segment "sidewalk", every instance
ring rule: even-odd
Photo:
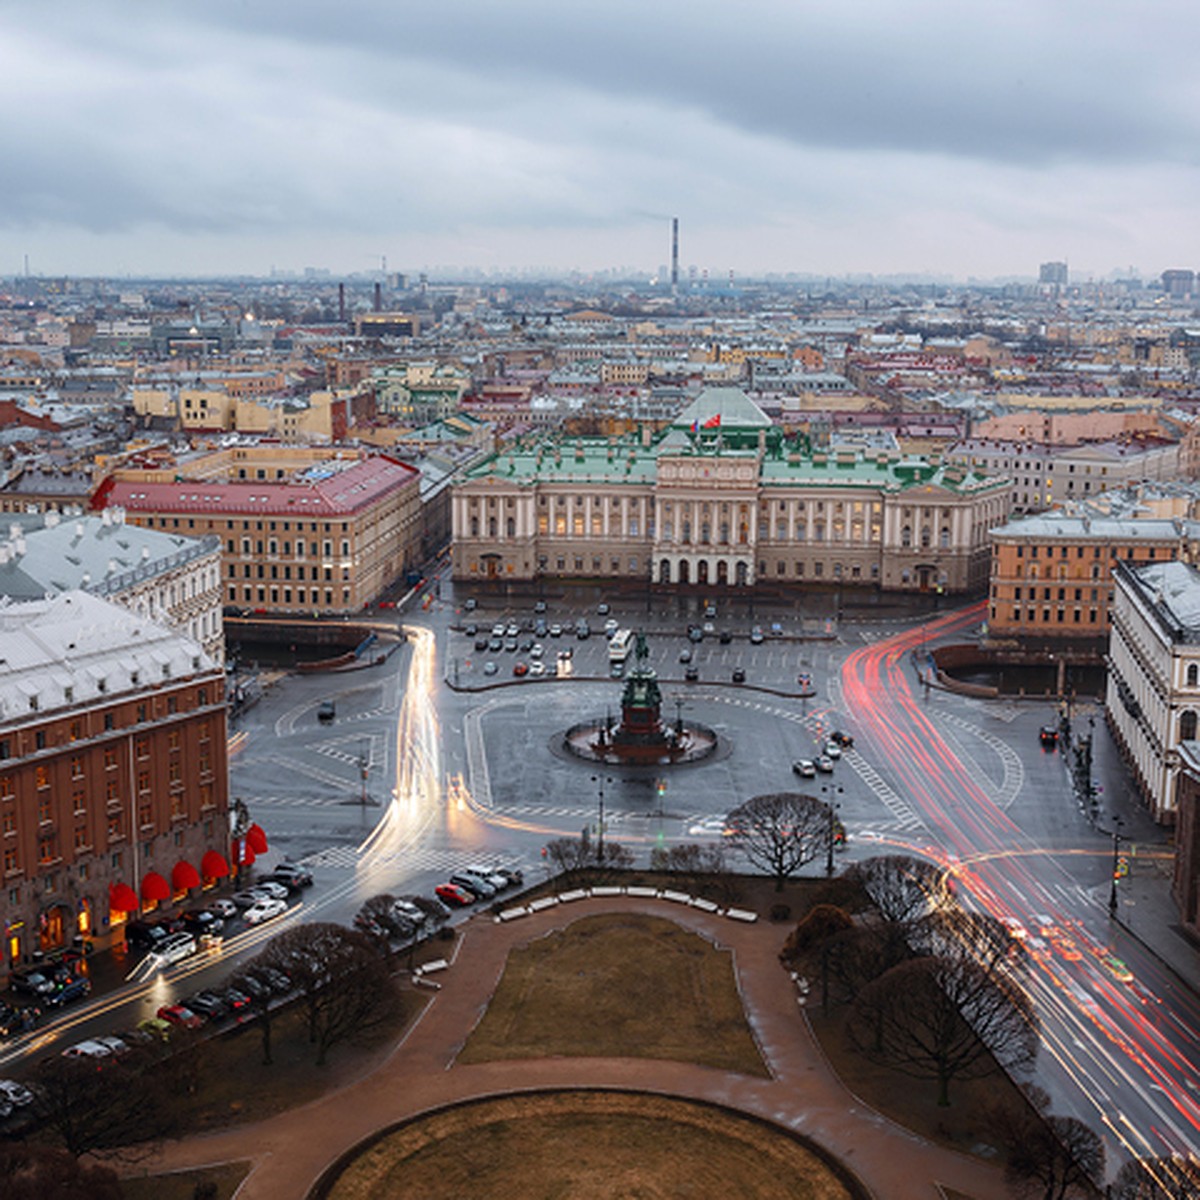
[[[1200,946],[1181,928],[1178,908],[1171,895],[1173,858],[1153,859],[1146,857],[1133,860],[1131,874],[1120,880],[1117,888],[1118,904],[1116,919],[1124,935],[1134,939],[1177,975],[1183,984],[1200,995]]]
[[[550,1087],[619,1087],[710,1101],[745,1111],[809,1137],[839,1157],[877,1200],[937,1200],[939,1185],[955,1189],[974,1200],[1011,1200],[1000,1168],[926,1142],[863,1105],[834,1076],[809,1033],[791,981],[776,957],[784,931],[765,922],[746,925],[662,901],[624,898],[587,899],[567,907],[557,907],[502,925],[481,914],[464,925],[452,966],[437,977],[442,986],[407,1036],[370,1075],[313,1103],[262,1122],[164,1146],[150,1160],[139,1164],[138,1174],[186,1169],[248,1158],[254,1164],[238,1200],[299,1200],[337,1157],[380,1128],[440,1106],[475,1097]],[[454,1061],[500,978],[509,949],[599,911],[639,911],[670,919],[731,950],[748,1019],[771,1071],[771,1079],[753,1078],[682,1063],[637,1059],[553,1059],[461,1065]]]

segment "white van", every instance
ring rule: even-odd
[[[194,936],[183,931],[169,935],[153,952],[162,964],[172,964],[192,955],[197,952],[197,944]]]
[[[627,659],[633,645],[634,637],[633,631],[629,629],[618,629],[612,636],[609,642],[609,657],[611,663],[624,663]]]

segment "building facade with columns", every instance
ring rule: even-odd
[[[973,592],[986,586],[989,557],[988,530],[1007,519],[1010,481],[881,450],[819,448],[802,436],[789,439],[740,389],[716,388],[703,392],[666,430],[610,438],[533,435],[513,442],[465,474],[454,493],[454,573],[457,580],[527,581],[555,577],[640,581],[663,586],[848,585],[907,591]]]

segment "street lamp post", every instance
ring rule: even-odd
[[[1118,895],[1117,888],[1119,864],[1120,860],[1119,851],[1121,836],[1120,828],[1123,824],[1122,818],[1114,816],[1114,827],[1112,831],[1113,844],[1112,873],[1108,906],[1110,917],[1115,919],[1118,911]]]
[[[613,782],[612,778],[602,775],[592,775],[592,781],[598,784],[599,817],[597,839],[597,861],[601,866],[604,861],[604,784]]]
[[[840,801],[827,799],[828,816],[829,820],[828,825],[826,866],[826,876],[832,876],[834,869],[833,852],[835,836],[836,815],[840,808]],[[821,785],[821,792],[829,797],[830,792],[839,797],[844,793],[844,789],[840,784],[831,789],[830,785]]]

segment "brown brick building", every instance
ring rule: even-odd
[[[224,675],[194,642],[135,613],[80,591],[0,610],[0,636],[6,652],[0,666],[0,847],[3,869],[0,910],[4,934],[0,970],[5,971],[81,939],[107,945],[132,910],[179,898],[222,874],[228,864],[229,836]]]

